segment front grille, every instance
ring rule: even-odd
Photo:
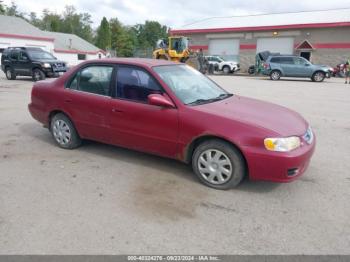
[[[299,170],[298,168],[290,168],[292,169],[288,169],[287,172],[287,176],[290,177],[297,175]]]
[[[60,68],[65,67],[64,63],[55,63],[52,65],[56,68]]]

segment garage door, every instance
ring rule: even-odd
[[[257,41],[257,53],[259,52],[266,51],[275,52],[283,54],[287,54],[289,55],[293,54],[294,46],[294,38],[259,38]]]
[[[223,57],[227,59],[232,59],[236,60],[238,59],[239,51],[239,40],[237,39],[211,39],[209,42],[209,54],[212,55],[218,55]]]

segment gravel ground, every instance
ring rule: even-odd
[[[313,83],[307,80],[284,80],[273,82],[263,78],[236,76],[217,76],[213,78],[224,87],[234,93],[270,101],[289,107],[301,113],[312,125],[317,135],[318,145],[309,169],[298,181],[286,184],[246,181],[236,189],[228,191],[219,191],[202,186],[192,174],[189,167],[179,162],[89,141],[78,150],[68,151],[55,146],[48,131],[32,119],[27,110],[32,83],[28,78],[8,82],[1,74],[0,79],[0,254],[170,254],[350,254],[350,157],[350,85],[344,85],[342,79],[330,79],[322,83]]]

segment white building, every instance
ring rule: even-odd
[[[42,31],[21,18],[0,15],[0,58],[4,49],[8,47],[39,47],[53,54],[58,59],[66,62],[70,66],[76,65],[84,60],[95,59],[105,57],[105,52],[92,44],[77,36],[72,34],[68,34]]]

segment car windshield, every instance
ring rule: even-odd
[[[224,58],[218,56],[217,59],[221,62],[226,61]]]
[[[157,66],[153,68],[154,70],[169,87],[175,94],[184,104],[191,105],[195,105],[214,102],[232,96],[232,94],[229,94],[215,83],[198,71],[189,66],[185,65],[170,65],[168,66]]]
[[[50,60],[48,59],[52,60],[56,58],[51,54],[47,52],[41,51],[29,51],[28,53],[31,58],[34,59],[39,59],[46,60],[44,59]]]

